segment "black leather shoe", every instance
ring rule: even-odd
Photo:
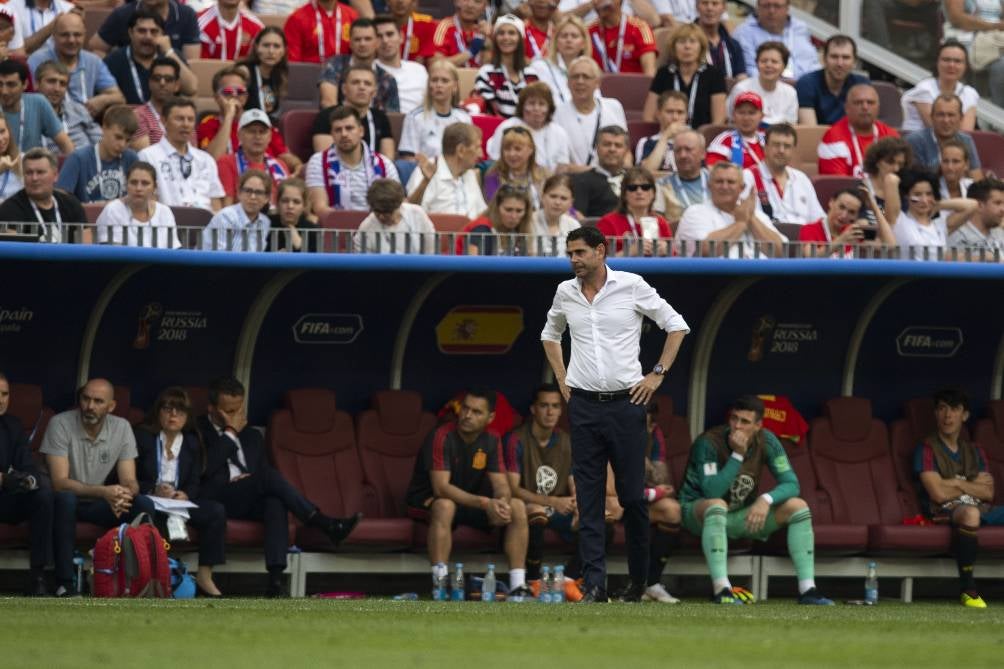
[[[45,578],[42,576],[38,576],[31,579],[28,587],[26,591],[27,596],[32,597],[45,597],[49,596],[49,590]]]
[[[285,598],[289,598],[289,592],[284,583],[283,580],[276,580],[270,579],[265,593],[265,597],[270,599]]]
[[[332,521],[324,530],[336,547],[348,537],[358,524],[363,517],[363,513],[359,512],[350,517],[339,519],[332,519]]]
[[[630,581],[629,581],[625,587],[615,593],[612,598],[613,600],[621,602],[640,602],[645,591],[645,586],[637,585]]]
[[[590,603],[607,603],[609,600],[604,589],[597,586],[593,586],[586,589],[581,602],[585,604]]]

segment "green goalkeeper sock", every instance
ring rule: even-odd
[[[793,513],[788,520],[787,540],[789,552],[799,583],[814,580],[814,535],[811,520],[811,512],[807,507]]]
[[[726,508],[719,505],[713,505],[706,510],[704,516],[701,541],[703,550],[713,583],[728,582],[727,564]]]

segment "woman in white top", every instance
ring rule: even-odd
[[[353,249],[355,253],[404,254],[434,253],[436,246],[435,228],[430,218],[419,205],[406,203],[404,189],[398,181],[389,179],[377,179],[367,191],[367,201],[371,212],[360,224],[358,230],[353,236]]]
[[[940,187],[939,191],[941,199],[962,198],[968,197],[968,188],[974,181],[967,176],[970,169],[970,160],[966,146],[960,141],[953,138],[943,143],[941,147],[940,176]]]
[[[537,165],[549,171],[554,171],[558,165],[570,163],[571,159],[569,138],[564,128],[552,122],[556,108],[550,89],[540,81],[529,85],[520,92],[516,115],[500,124],[486,145],[488,157],[493,160],[499,160],[501,150],[502,138],[506,131],[513,127],[520,126],[527,128],[532,136],[536,150],[535,157]]]
[[[728,99],[727,109],[730,119],[734,108],[734,101],[739,94],[748,91],[756,92],[763,101],[764,123],[769,124],[783,123],[798,124],[798,102],[797,93],[793,86],[781,80],[781,76],[788,64],[790,57],[789,49],[781,42],[769,41],[759,45],[756,54],[756,64],[758,76],[744,79],[733,86]]]
[[[944,40],[957,40],[968,50],[979,32],[1004,30],[1004,7],[1000,0],[943,0],[943,14],[946,19],[944,26]],[[988,67],[990,91],[994,102],[999,106],[1004,104],[1004,58],[998,58]]]
[[[572,100],[568,82],[568,67],[575,58],[582,56],[592,57],[592,49],[587,28],[581,18],[573,14],[566,14],[556,23],[554,40],[547,56],[534,59],[527,68],[527,72],[534,74],[551,89],[553,97],[559,104]]]
[[[21,176],[20,153],[17,142],[11,141],[9,126],[5,116],[0,113],[0,203],[23,188]]]
[[[428,66],[428,75],[427,88],[424,105],[407,114],[404,118],[398,153],[400,159],[415,160],[418,155],[432,159],[442,155],[442,136],[445,128],[454,123],[471,124],[471,118],[468,112],[459,108],[460,83],[457,68],[446,59],[435,59]]]
[[[493,29],[492,39],[491,64],[484,65],[479,69],[475,82],[475,92],[484,102],[485,113],[508,118],[515,114],[520,91],[535,80],[526,68],[526,60],[524,43],[525,25],[521,19],[510,13],[496,19]]]
[[[572,178],[566,174],[558,174],[550,177],[544,182],[541,206],[533,215],[533,233],[538,246],[536,250],[538,255],[564,257],[566,248],[566,237],[569,232],[580,227],[580,223],[568,213],[573,204]]]
[[[96,222],[98,243],[150,248],[177,249],[182,247],[177,235],[175,218],[171,209],[157,201],[157,170],[147,162],[137,161],[132,164],[127,172],[126,197],[109,202],[100,213]]]
[[[976,89],[963,83],[968,67],[968,56],[965,47],[957,41],[951,40],[941,45],[937,55],[934,76],[922,80],[903,94],[901,100],[904,116],[902,131],[915,131],[931,126],[931,114],[933,102],[940,94],[953,94],[959,97],[962,102],[963,117],[961,128],[964,132],[975,130],[977,106],[980,96]]]
[[[908,170],[903,173],[900,183],[901,198],[906,206],[897,219],[893,232],[901,249],[901,259],[936,260],[938,249],[946,246],[947,235],[965,222],[977,207],[977,201],[961,198],[942,200],[940,196],[938,178],[932,173],[914,170]]]

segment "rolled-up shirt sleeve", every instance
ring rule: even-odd
[[[651,319],[663,330],[668,332],[682,331],[689,334],[690,329],[684,318],[643,279],[639,279],[635,284],[634,295],[634,300],[638,311]]]
[[[567,319],[563,308],[561,294],[560,286],[555,295],[552,306],[548,312],[546,322],[541,334],[541,341],[550,341],[561,342],[563,334],[567,325]]]

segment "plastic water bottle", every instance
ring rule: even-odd
[[[495,566],[492,562],[487,565],[487,572],[483,580],[482,587],[481,598],[483,602],[494,602],[496,598],[496,585]]]
[[[557,604],[564,603],[565,599],[565,593],[564,586],[565,582],[564,569],[564,565],[556,565],[554,568],[554,575],[551,590],[551,602]]]
[[[551,592],[551,586],[550,567],[544,565],[541,569],[541,583],[539,601],[546,604],[551,603],[552,599]]]
[[[872,605],[877,604],[878,598],[877,564],[873,561],[867,564],[867,572],[865,584],[865,592],[864,599],[867,604]]]
[[[465,597],[465,579],[463,571],[463,564],[459,562],[455,564],[455,572],[452,584],[451,600],[455,601],[464,601]]]
[[[433,575],[433,582],[432,597],[433,601],[445,601],[448,599],[447,590],[447,574],[445,569],[445,565],[443,565],[443,572],[439,575]]]

